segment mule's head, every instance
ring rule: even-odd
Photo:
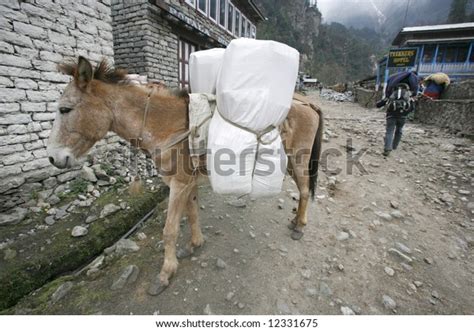
[[[80,56],[77,64],[63,64],[58,67],[60,71],[73,77],[72,81],[68,84],[59,100],[57,113],[47,145],[47,150],[50,162],[58,168],[67,168],[78,164],[78,160],[87,153],[94,144],[105,136],[112,125],[113,115],[107,101],[110,97],[106,95],[104,87],[100,81],[100,71],[110,70],[106,62],[102,62],[94,71],[90,62]]]

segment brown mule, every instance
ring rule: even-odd
[[[113,69],[103,60],[95,70],[86,58],[80,57],[77,64],[64,64],[59,67],[63,73],[73,76],[73,80],[67,86],[58,103],[58,111],[48,143],[48,154],[51,163],[60,168],[72,167],[98,141],[110,131],[114,132],[124,139],[130,141],[142,138],[140,147],[151,155],[164,181],[170,188],[170,193],[167,216],[163,234],[165,253],[163,266],[156,280],[149,288],[149,294],[158,294],[169,285],[169,281],[178,268],[176,245],[179,231],[179,223],[183,213],[187,213],[191,232],[191,240],[186,250],[180,252],[180,256],[190,255],[195,247],[199,247],[205,242],[200,228],[197,195],[197,172],[193,170],[187,140],[182,140],[163,150],[163,146],[168,145],[188,130],[188,117],[187,98],[170,93],[155,93],[148,100],[149,92],[147,88],[124,83],[125,72]],[[318,165],[321,149],[323,119],[320,109],[308,102],[302,96],[295,96],[295,100],[286,119],[280,129],[289,161],[288,169],[298,186],[300,197],[296,218],[291,222],[292,238],[298,241],[302,236],[304,227],[307,223],[307,211],[310,194],[314,196],[317,181]],[[147,120],[143,121],[145,109],[148,105]]]

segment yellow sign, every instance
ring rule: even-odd
[[[398,49],[390,50],[389,54],[388,67],[391,68],[398,67],[396,68],[405,67],[411,67],[415,66],[416,59],[418,50],[417,48],[408,48],[404,49]]]

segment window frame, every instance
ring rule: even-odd
[[[444,61],[446,53],[446,45],[439,45],[438,50],[438,52],[436,58],[435,63],[440,64],[446,63]]]
[[[447,46],[446,48],[446,52],[444,60],[444,63],[453,63],[458,63],[457,59],[458,55],[459,49],[458,45],[454,45],[450,46]],[[448,62],[448,58],[450,61]]]
[[[178,83],[181,88],[190,90],[189,74],[190,70],[189,69],[189,61],[190,55],[193,51],[194,47],[194,52],[199,50],[199,45],[192,42],[184,38],[179,37],[178,42],[178,50],[177,54],[178,60]],[[185,50],[188,50],[187,54],[186,54]]]
[[[196,7],[197,11],[206,16],[207,18],[208,16],[208,8],[209,2],[208,0],[204,0],[205,5],[205,9],[204,11],[200,8],[200,4],[199,0],[196,0]]]
[[[190,6],[194,8],[195,10],[196,6],[196,0],[185,0],[185,3]]]
[[[227,12],[228,0],[219,0],[218,2],[219,4],[218,9],[218,25],[225,30],[226,30],[227,14]],[[221,22],[221,2],[224,2],[224,22]]]
[[[436,51],[436,45],[430,44],[426,45],[424,45],[424,52],[423,57],[421,60],[423,64],[426,64],[433,63],[434,56]],[[429,54],[429,60],[426,60],[425,62],[425,57],[428,56]],[[428,51],[429,49],[429,53]]]
[[[469,59],[468,60],[469,51],[469,47],[470,47],[468,43],[461,45],[463,44],[457,45],[457,50],[456,63],[466,63]],[[465,60],[463,61],[461,61],[459,60],[461,53],[462,55],[461,51],[463,48],[465,51]]]
[[[256,35],[257,31],[256,27],[252,22],[251,26],[250,37],[252,39],[256,39]]]
[[[207,2],[208,14],[208,18],[213,22],[217,24],[219,19],[219,0],[208,0]],[[215,1],[215,17],[214,19],[211,15],[211,2],[214,1]]]
[[[240,32],[239,37],[245,38],[247,25],[248,20],[245,15],[244,16],[241,12],[241,15]]]
[[[234,26],[232,34],[236,37],[238,38],[240,36],[241,20],[241,12],[239,9],[235,8],[234,13]]]
[[[235,12],[235,6],[232,2],[228,1],[227,10],[226,29],[229,33],[233,35],[234,28]],[[230,11],[231,7],[232,9],[232,14]],[[230,17],[230,21],[229,19]]]
[[[191,7],[198,12],[203,15],[214,23],[220,28],[231,35],[237,38],[241,37],[246,38],[256,39],[256,27],[231,0],[205,0],[205,12],[200,7],[200,0],[184,0],[185,4]],[[215,1],[216,10],[215,17],[211,16],[211,1]],[[221,15],[224,14],[224,21],[221,20]],[[222,3],[224,6],[223,13],[221,13],[222,7]],[[237,16],[239,16],[239,22],[237,22]],[[228,12],[232,9],[232,13]],[[232,17],[230,20],[230,13]]]

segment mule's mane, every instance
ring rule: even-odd
[[[95,67],[93,74],[93,78],[100,81],[110,84],[128,83],[127,76],[127,70],[123,69],[114,68],[105,58]],[[60,71],[64,73],[69,75],[74,76],[77,69],[78,64],[74,62],[65,62],[58,65]]]
[[[124,69],[119,69],[115,68],[111,65],[104,59],[97,65],[94,71],[94,79],[102,81],[106,83],[115,84],[122,82],[122,83],[126,81],[127,71]]]

